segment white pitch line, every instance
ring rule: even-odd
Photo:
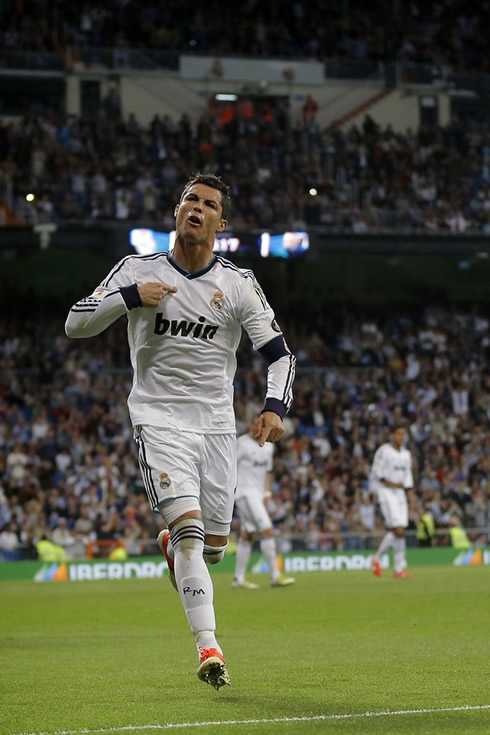
[[[452,707],[428,709],[410,709],[404,710],[322,715],[298,717],[290,717],[259,719],[212,721],[145,725],[133,725],[95,729],[62,730],[24,733],[18,733],[15,735],[103,735],[107,733],[130,732],[148,730],[154,730],[185,729],[195,727],[216,727],[234,725],[247,725],[304,722],[354,719],[425,714],[434,714],[448,712],[473,711],[490,710],[490,704],[473,706],[467,705]]]

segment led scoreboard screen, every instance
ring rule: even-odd
[[[266,232],[258,233],[239,233],[225,232],[217,234],[213,250],[222,254],[235,254],[239,257],[286,258],[293,258],[303,256],[309,250],[309,238],[307,232],[294,231],[279,233]],[[165,232],[149,229],[140,228],[130,230],[129,236],[130,244],[138,253],[144,255],[161,252],[165,252],[172,249],[175,241],[175,231]]]

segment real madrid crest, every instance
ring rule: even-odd
[[[160,485],[161,490],[165,490],[169,488],[171,484],[171,479],[168,474],[164,472],[159,475]]]
[[[224,295],[222,291],[218,290],[214,292],[213,297],[210,302],[210,304],[215,310],[220,311],[223,307],[223,303]]]

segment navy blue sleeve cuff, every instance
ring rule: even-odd
[[[271,340],[258,350],[262,355],[266,361],[267,365],[268,366],[281,358],[290,354],[285,346],[283,335],[279,335]]]
[[[282,419],[287,412],[287,408],[283,402],[278,399],[274,398],[267,398],[265,401],[264,406],[261,412],[270,411],[276,413]]]
[[[129,286],[122,287],[119,289],[128,310],[142,306],[142,302],[138,290],[137,284],[136,283]]]

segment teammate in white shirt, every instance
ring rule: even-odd
[[[412,464],[410,451],[403,446],[406,439],[406,429],[401,425],[397,425],[393,428],[390,443],[386,443],[379,447],[375,454],[371,471],[372,489],[377,492],[379,505],[388,530],[372,560],[372,569],[376,576],[382,576],[381,556],[392,547],[394,552],[394,578],[409,578],[413,576],[406,571],[407,564],[405,554],[406,543],[405,538],[405,529],[408,525],[408,507],[406,491],[413,488]]]
[[[119,262],[93,294],[73,305],[65,326],[68,337],[89,337],[100,333],[123,314],[128,318],[128,338],[134,377],[128,404],[139,452],[140,466],[151,507],[160,513],[168,527],[157,539],[168,564],[170,580],[178,591],[197,646],[199,659],[198,677],[218,689],[230,682],[222,651],[216,639],[212,581],[206,563],[218,563],[224,556],[231,523],[236,481],[236,441],[233,405],[233,381],[236,368],[236,354],[243,326],[268,365],[267,388],[264,407],[256,428],[258,444],[276,441],[283,435],[282,417],[291,405],[295,362],[262,291],[251,271],[240,269],[213,252],[216,233],[226,229],[229,206],[229,188],[217,176],[197,174],[190,178],[175,209],[176,235],[174,251],[143,256],[131,255]]]
[[[295,583],[294,579],[280,574],[277,568],[276,550],[273,526],[265,505],[266,500],[271,494],[271,486],[274,448],[272,444],[259,445],[256,438],[259,418],[255,418],[251,423],[248,433],[239,437],[237,443],[237,486],[235,500],[235,506],[239,513],[241,529],[237,550],[235,573],[232,586],[258,590],[258,585],[245,580],[245,573],[250,557],[255,534],[261,534],[260,548],[268,564],[272,587],[284,587]]]

